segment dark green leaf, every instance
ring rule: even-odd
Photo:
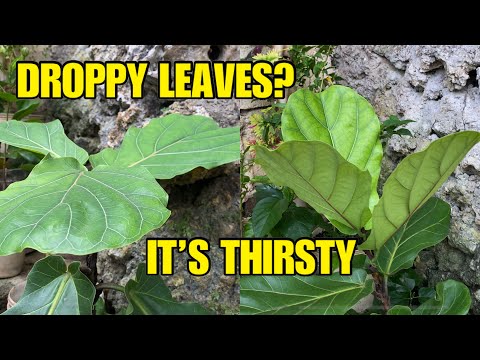
[[[430,287],[423,287],[425,288],[420,288],[418,292],[418,299],[421,304],[435,297],[436,293],[435,289]]]
[[[257,202],[258,202],[265,198],[274,197],[280,199],[284,198],[283,197],[282,191],[270,184],[264,184],[260,183],[255,186],[256,193],[255,191],[255,198]]]
[[[14,114],[13,119],[18,120],[20,120],[24,118],[32,113],[37,109],[40,104],[40,102],[36,100],[18,100],[16,104],[17,104],[17,112]]]
[[[243,234],[241,235],[245,238],[253,238],[254,236],[254,234],[252,224],[250,219],[247,223],[245,223],[243,230]]]
[[[280,220],[283,214],[287,209],[289,205],[288,201],[282,197],[283,198],[271,197],[267,197],[258,202],[255,206],[252,213],[252,224],[253,230],[255,237],[261,237],[267,235]]]
[[[405,136],[412,136],[412,133],[407,129],[399,129],[395,131],[395,134]]]
[[[5,101],[8,102],[12,103],[16,101],[18,101],[17,100],[16,96],[7,92],[0,92],[0,99]]]
[[[130,280],[125,287],[125,294],[131,306],[132,311],[131,315],[203,315],[212,313],[200,305],[193,303],[181,303],[174,300],[171,295],[170,291],[160,276],[154,275],[146,275],[146,267],[144,263],[140,263],[138,267],[135,279]]]
[[[58,256],[49,256],[41,260],[37,261],[28,275],[26,287],[24,293],[21,298],[15,306],[4,313],[4,315],[24,315],[28,314],[37,315],[88,315],[92,313],[92,309],[95,292],[95,288],[88,278],[80,271],[80,262],[72,262],[68,267],[62,257]]]
[[[292,238],[295,242],[298,238],[311,237],[313,230],[317,227],[321,216],[315,211],[307,208],[292,206],[287,209],[278,223],[271,231],[271,235],[275,237],[286,238]]]

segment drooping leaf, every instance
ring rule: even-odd
[[[471,301],[470,291],[467,286],[460,282],[453,280],[446,280],[448,281],[441,282],[436,285],[436,297],[425,302],[412,312],[415,315],[466,315],[470,309]]]
[[[340,276],[338,272],[328,276],[245,276],[241,277],[240,302],[240,314],[251,315],[260,314],[283,315],[299,314],[308,315],[339,315],[345,313],[361,299],[373,291],[373,281],[367,278],[367,274],[364,270],[354,269],[351,276]]]
[[[136,278],[129,281],[125,287],[125,294],[130,304],[129,306],[132,311],[130,314],[135,315],[204,315],[212,313],[200,305],[195,303],[181,303],[174,300],[171,295],[170,291],[160,276],[152,275],[146,275],[146,268],[144,263],[140,263],[137,269]]]
[[[3,313],[3,315],[92,315],[92,309],[95,293],[95,288],[88,278],[80,271],[80,262],[73,262],[67,266],[67,265],[61,256],[49,256],[36,262],[29,274],[28,273],[27,282],[24,293],[16,305],[10,309]]]
[[[34,112],[39,106],[40,104],[41,103],[37,100],[32,100],[28,99],[26,100],[19,100],[16,102],[17,108],[17,112],[13,115],[13,119],[16,120],[20,120]]]
[[[375,262],[379,271],[384,274],[391,275],[402,269],[406,269],[411,267],[415,259],[421,250],[435,245],[439,243],[448,235],[450,223],[450,206],[446,202],[434,197],[428,200],[419,210],[415,212],[405,224],[389,239],[381,246],[376,255]]]
[[[332,146],[347,160],[362,170],[368,170],[372,178],[371,187],[370,208],[371,212],[378,201],[377,186],[383,153],[380,137],[380,122],[369,102],[352,89],[339,85],[333,85],[321,93],[317,93],[304,89],[300,89],[290,96],[282,116],[282,133],[284,141],[300,140],[321,141]]]
[[[323,214],[342,232],[346,234],[357,234],[370,218],[369,202],[371,177],[368,171],[363,171],[347,161],[333,148],[329,145],[319,141],[290,141],[282,144],[275,150],[271,151],[264,147],[256,146],[256,163],[260,165],[273,183],[279,186],[287,186],[293,190],[299,198],[306,202],[318,212]]]
[[[433,142],[424,150],[408,156],[401,162],[389,177],[384,185],[382,197],[373,212],[373,228],[368,240],[362,245],[362,249],[378,249],[403,226],[409,219],[438,189],[448,177],[471,148],[480,141],[480,133],[473,131],[465,131],[448,135]]]
[[[282,217],[283,213],[287,210],[289,204],[288,200],[284,199],[282,195],[282,198],[272,197],[268,197],[261,200],[256,204],[253,210],[252,215],[252,225],[255,238],[256,237],[261,237],[267,235],[272,229],[278,223]]]
[[[124,246],[140,239],[143,235],[160,226],[168,219],[170,211],[166,209],[168,197],[150,173],[141,167],[128,169],[115,167],[102,166],[90,172],[73,158],[53,159],[47,156],[32,172],[26,180],[13,183],[4,191],[0,192],[0,256],[19,252],[28,247],[44,253],[65,253],[81,255]]]
[[[61,122],[57,120],[47,123],[29,123],[13,120],[0,123],[0,142],[45,155],[49,154],[53,157],[57,158],[64,157],[73,157],[83,164],[88,160],[88,153],[70,140],[65,134]]]
[[[126,167],[142,166],[149,170],[157,179],[170,179],[177,175],[183,174],[197,167],[202,167],[208,169],[240,159],[240,132],[238,127],[220,128],[213,119],[201,116],[192,115],[188,116],[175,114],[171,114],[161,118],[152,119],[149,124],[142,128],[130,127],[119,149],[106,149],[97,154],[90,157],[90,161],[94,167],[104,164]]]
[[[396,305],[394,306],[388,310],[387,315],[412,315],[412,311],[408,306],[400,305]]]
[[[290,238],[296,241],[298,238],[311,237],[313,230],[319,225],[320,215],[315,211],[307,208],[299,207],[292,205],[284,212],[281,219],[271,231],[271,235],[274,237],[285,238]]]

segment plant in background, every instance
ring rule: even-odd
[[[392,115],[380,125],[380,138],[384,146],[393,135],[408,136],[412,136],[411,132],[404,127],[409,123],[414,122],[414,120],[401,120],[396,116]]]
[[[291,194],[280,196],[281,189],[286,187],[316,211],[302,210],[302,215],[295,215],[305,226],[303,234],[319,224],[317,213],[322,215],[344,236],[357,236],[363,240],[359,248],[364,252],[354,257],[354,268],[351,276],[342,276],[337,272],[329,276],[242,276],[241,281],[241,314],[345,314],[360,300],[373,292],[381,308],[372,310],[392,314],[467,314],[471,301],[469,289],[460,282],[449,280],[438,283],[435,289],[420,289],[421,285],[404,272],[411,268],[420,251],[439,243],[448,235],[450,223],[450,205],[433,196],[471,148],[480,141],[480,132],[464,131],[449,135],[432,142],[426,149],[406,157],[392,173],[383,186],[382,198],[378,197],[377,186],[383,154],[380,123],[371,105],[353,90],[343,86],[334,85],[319,94],[303,88],[289,98],[281,119],[284,142],[274,151],[260,145],[255,146],[256,156],[255,162],[262,166],[270,181],[279,188],[260,189],[260,203],[265,204],[253,218],[252,227],[262,233],[275,234],[275,229],[281,228],[284,215],[292,211]],[[399,289],[408,294],[409,302],[398,302]],[[393,289],[393,301],[389,293]]]
[[[15,95],[16,91],[16,62],[25,60],[29,53],[26,47],[15,45],[0,45],[0,76],[0,106],[0,113],[4,113],[5,122],[11,119],[20,120],[24,119],[38,108],[40,102],[36,100],[18,100]],[[7,169],[20,169],[30,171],[40,160],[35,154],[28,151],[12,147],[3,146],[2,159],[1,166],[3,170],[2,175],[3,189],[7,188]]]
[[[119,149],[106,149],[92,156],[68,139],[59,120],[44,124],[19,122],[15,120],[0,124],[0,142],[46,156],[34,168],[26,180],[14,183],[0,193],[0,256],[17,253],[28,247],[49,255],[60,254],[86,255],[131,244],[165,223],[171,213],[167,208],[168,196],[156,179],[169,179],[198,167],[209,169],[239,159],[239,128],[219,128],[213,119],[200,116],[183,116],[174,114],[152,120],[143,128],[129,128]],[[95,285],[82,273],[78,261],[67,265],[60,256],[48,256],[35,264],[28,276],[25,292],[19,302],[4,314],[91,314],[95,295]],[[136,280],[132,280],[124,287],[113,284],[98,284],[97,289],[102,290],[107,288],[124,292],[130,304],[126,313],[197,313],[206,311],[197,305],[175,303],[160,277],[146,277],[142,265],[138,268]],[[89,171],[85,165],[89,161],[94,170]]]

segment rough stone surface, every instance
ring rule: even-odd
[[[157,62],[162,61],[235,60],[239,58],[239,49],[235,46],[200,46],[166,45],[74,46],[67,45],[34,47],[33,55],[36,60],[48,59],[63,62],[70,60],[89,61],[150,61],[143,99],[132,99],[129,83],[119,86],[118,99],[104,99],[102,86],[97,89],[97,99],[59,100],[46,100],[43,107],[48,119],[58,118],[62,120],[68,136],[91,153],[95,153],[106,147],[115,147],[120,144],[128,127],[145,125],[150,119],[170,113],[195,114],[213,117],[221,127],[239,126],[240,112],[235,100],[194,100],[176,101],[158,98],[158,85]],[[212,170],[196,169],[189,173],[161,183],[170,196],[168,208],[172,210],[172,216],[162,228],[148,235],[169,238],[202,236],[210,240],[211,248],[209,254],[212,265],[209,275],[202,277],[190,276],[186,270],[187,256],[183,253],[175,255],[175,275],[163,277],[172,291],[173,297],[181,301],[196,301],[219,313],[237,313],[239,309],[239,286],[237,277],[223,275],[223,254],[218,247],[218,239],[222,237],[240,237],[240,214],[239,163],[219,167]],[[137,264],[145,260],[145,239],[137,243],[120,249],[104,251],[98,254],[97,264],[99,281],[124,284],[135,275]],[[107,296],[117,308],[127,304],[121,294],[112,292]]]
[[[386,119],[390,115],[398,115],[402,118],[416,120],[406,127],[415,135],[411,138],[395,136],[389,141],[384,160],[380,187],[385,180],[401,159],[411,153],[422,149],[432,141],[447,134],[463,130],[480,130],[480,94],[478,84],[480,76],[480,46],[424,46],[418,45],[386,46],[361,45],[363,46],[338,46],[334,58],[334,63],[345,84],[355,89],[372,103],[381,119]],[[448,240],[434,248],[432,252],[424,252],[420,258],[429,265],[419,263],[418,267],[422,269],[432,285],[441,280],[452,278],[465,282],[472,290],[473,300],[472,312],[480,314],[480,148],[478,144],[467,156],[453,174],[437,193],[437,196],[447,201],[452,206],[452,224]]]

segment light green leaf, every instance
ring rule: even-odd
[[[351,276],[341,276],[337,273],[327,276],[245,276],[241,277],[240,302],[240,314],[249,315],[261,314],[282,315],[300,314],[305,315],[340,315],[345,313],[361,299],[373,291],[373,280],[367,278],[367,274],[364,270],[354,269]]]
[[[135,279],[129,280],[125,288],[125,293],[127,298],[130,303],[129,307],[133,311],[128,314],[137,315],[204,315],[212,313],[196,303],[181,303],[174,300],[171,295],[170,291],[160,276],[152,275],[146,275],[146,268],[144,263],[140,263],[138,267]]]
[[[412,215],[416,211],[433,195],[454,170],[459,163],[474,145],[480,141],[480,133],[473,131],[463,131],[443,137],[433,142],[424,150],[408,156],[401,162],[389,177],[384,185],[382,197],[373,212],[373,229],[366,243],[362,244],[361,249],[378,249],[406,223]]]
[[[28,247],[44,253],[65,253],[81,255],[124,246],[138,240],[147,233],[159,227],[168,219],[170,211],[166,209],[168,197],[150,173],[141,167],[128,169],[103,166],[97,168],[90,172],[73,158],[53,159],[48,157],[37,165],[26,180],[13,183],[4,191],[0,192],[0,256],[19,252]]]
[[[88,153],[70,140],[65,134],[61,122],[57,120],[47,123],[29,123],[13,120],[0,123],[0,142],[20,148],[42,154],[49,154],[55,158],[66,157],[73,157],[83,164],[88,160]]]
[[[252,223],[254,235],[256,237],[261,237],[269,234],[273,227],[279,222],[283,214],[287,209],[289,205],[289,201],[283,198],[272,197],[268,197],[259,201],[254,208],[252,214]]]
[[[448,281],[441,282],[436,285],[436,298],[426,301],[413,311],[413,315],[466,315],[470,309],[471,301],[470,291],[467,286],[460,282],[453,280],[446,280]]]
[[[395,306],[388,310],[387,315],[412,315],[412,310],[407,306],[399,305],[395,305]]]
[[[284,141],[300,140],[321,141],[332,146],[347,160],[362,170],[368,170],[372,178],[370,204],[371,212],[378,201],[377,186],[383,154],[383,148],[379,139],[380,133],[380,122],[369,102],[352,89],[341,85],[334,85],[319,94],[306,89],[300,89],[290,96],[282,116],[282,133]]]
[[[415,212],[405,224],[389,239],[380,248],[376,255],[375,263],[378,269],[382,274],[391,275],[402,269],[406,269],[411,267],[419,252],[424,249],[435,245],[439,243],[448,235],[450,223],[450,206],[445,202],[437,198],[433,197],[426,202],[419,210]]]
[[[279,186],[287,186],[292,189],[299,198],[306,202],[318,212],[323,214],[342,232],[346,234],[354,234],[359,233],[361,229],[371,217],[369,204],[371,177],[368,171],[361,171],[354,165],[345,160],[336,150],[329,145],[318,141],[290,141],[282,144],[275,150],[271,151],[264,147],[256,146],[256,157],[255,162],[260,165],[273,183]]]
[[[90,157],[90,161],[94,167],[102,164],[115,165],[125,167],[142,166],[149,170],[157,179],[169,179],[198,167],[202,167],[208,169],[240,159],[240,132],[238,127],[220,128],[214,120],[206,117],[193,115],[189,116],[174,114],[160,118],[152,119],[148,125],[140,129],[133,127],[129,128],[119,149],[106,149],[97,154]]]
[[[80,262],[72,262],[68,267],[62,257],[58,256],[49,256],[45,258],[37,261],[28,275],[26,287],[24,293],[21,298],[15,306],[3,313],[3,315],[92,315],[92,309],[95,292],[95,288],[88,278],[80,271]]]

